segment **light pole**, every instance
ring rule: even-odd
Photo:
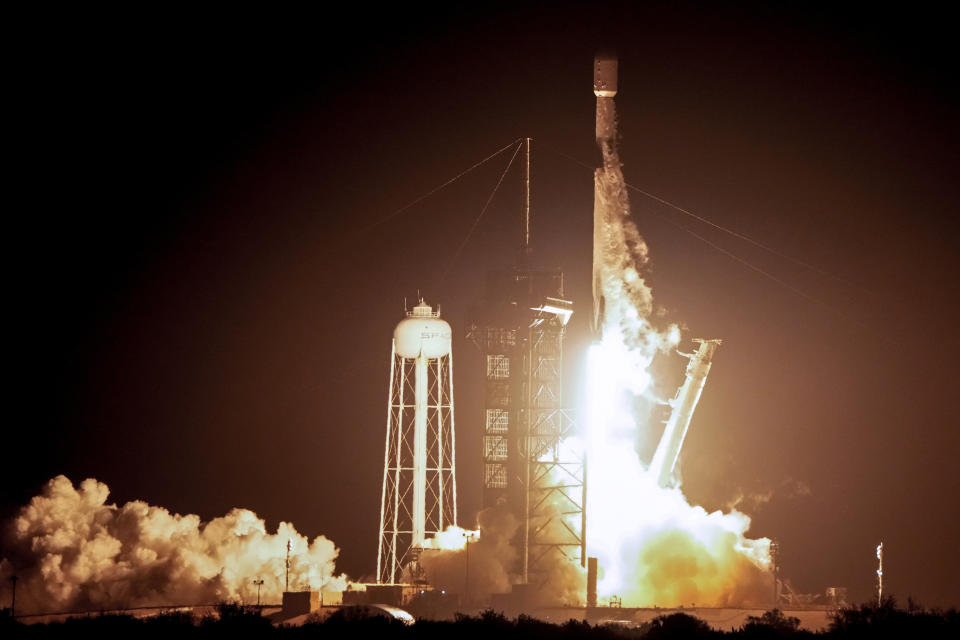
[[[319,598],[321,610],[324,605],[323,599],[324,601],[323,593],[325,582],[323,569],[321,567],[320,575]]]
[[[777,608],[779,601],[779,567],[780,551],[778,541],[774,539],[770,544],[769,551],[771,560],[771,564],[773,583],[773,601],[772,608]]]
[[[259,577],[252,582],[257,586],[257,605],[259,609],[261,602],[261,588],[264,583],[263,579]]]
[[[466,540],[465,547],[465,602],[465,606],[469,605],[470,597],[469,563],[469,547],[475,536],[475,533],[465,533]]]
[[[288,539],[286,549],[285,574],[285,591],[289,593],[289,581],[290,559],[290,555],[292,548],[292,539]]]
[[[11,618],[15,618],[15,604],[16,586],[18,579],[17,575],[13,575],[10,579],[12,584],[12,590],[11,613]]]

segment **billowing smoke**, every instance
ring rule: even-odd
[[[753,512],[769,502],[776,497],[782,500],[790,500],[811,496],[811,490],[809,485],[802,481],[787,476],[776,489],[768,488],[764,490],[748,492],[741,489],[728,501],[728,509],[744,509]]]
[[[661,488],[637,453],[637,442],[651,426],[655,402],[650,366],[657,355],[678,345],[681,333],[675,324],[658,330],[651,288],[645,280],[649,260],[646,244],[630,218],[629,203],[614,136],[602,141],[603,165],[595,174],[595,294],[600,302],[602,341],[590,347],[586,443],[588,455],[587,539],[589,555],[597,556],[600,565],[599,596],[620,596],[626,606],[674,606],[678,605],[735,606],[766,604],[770,594],[769,539],[748,540],[749,517],[736,511],[711,513],[688,503],[679,488]]]
[[[657,350],[673,346],[679,338],[679,329],[673,324],[663,332],[656,331],[651,321],[655,311],[652,291],[642,275],[649,269],[649,256],[647,244],[631,220],[628,195],[617,148],[613,141],[604,141],[601,145],[604,165],[595,171],[595,205],[594,254],[596,281],[594,295],[602,299],[603,316],[601,329],[604,335],[617,334],[622,336],[631,349],[636,349],[651,357]]]
[[[198,516],[172,514],[165,509],[134,500],[121,506],[106,503],[109,491],[105,484],[89,478],[76,487],[62,474],[49,481],[41,494],[34,498],[5,529],[0,578],[6,583],[11,575],[18,575],[17,608],[25,613],[156,605],[209,604],[221,601],[257,602],[256,579],[262,579],[261,596],[263,602],[279,602],[285,583],[285,568],[288,540],[291,544],[289,577],[291,590],[311,588],[339,591],[346,587],[346,577],[334,575],[337,547],[322,535],[311,542],[284,521],[273,534],[267,532],[264,521],[250,510],[237,508],[204,524]]]
[[[513,572],[520,554],[512,542],[520,527],[520,522],[507,508],[500,506],[482,510],[478,516],[479,530],[471,531],[453,526],[425,542],[420,561],[428,580],[435,588],[459,594],[464,606],[479,606],[489,604],[492,595],[508,593],[521,578]],[[525,603],[532,607],[582,604],[585,571],[567,557],[555,552],[547,552],[537,558],[535,571],[538,578],[548,577],[544,582],[536,581],[538,588],[528,594],[529,600]],[[551,529],[562,527],[560,517],[537,522],[545,529],[540,533],[547,536],[556,533]],[[550,516],[549,510],[557,507],[550,505],[544,511],[544,516]]]
[[[438,588],[460,594],[463,602],[488,602],[491,594],[509,592],[514,581],[510,571],[516,562],[519,553],[510,543],[519,526],[518,520],[504,507],[492,507],[478,513],[478,530],[470,531],[453,526],[425,542],[420,561],[431,584]]]

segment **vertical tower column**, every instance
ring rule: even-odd
[[[413,510],[412,547],[422,547],[425,539],[426,505],[427,447],[427,360],[422,354],[415,359],[415,409],[414,432],[413,481]]]

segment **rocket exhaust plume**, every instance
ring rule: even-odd
[[[319,535],[311,542],[290,524],[282,521],[274,534],[267,532],[263,520],[247,509],[237,508],[204,524],[198,516],[172,514],[165,509],[134,500],[121,506],[106,503],[109,491],[105,484],[89,478],[76,487],[62,474],[48,482],[41,495],[35,496],[6,529],[0,561],[0,579],[7,581],[14,574],[19,577],[18,610],[28,613],[159,605],[212,604],[221,601],[256,602],[258,586],[264,602],[279,602],[284,585],[286,549],[290,542],[289,579],[291,587],[342,591],[346,586],[346,577],[333,574],[338,550],[329,539]]]
[[[739,512],[711,512],[688,503],[673,478],[673,469],[718,341],[705,341],[691,358],[686,381],[673,405],[672,415],[651,465],[640,459],[636,449],[637,439],[651,429],[651,413],[656,404],[650,367],[657,353],[673,351],[681,340],[678,326],[655,327],[652,290],[645,279],[649,266],[648,247],[630,217],[629,202],[617,147],[617,130],[614,100],[617,90],[617,60],[611,56],[598,56],[594,62],[594,91],[597,98],[596,134],[603,161],[595,173],[593,281],[593,328],[597,340],[588,353],[587,403],[582,419],[587,457],[587,556],[598,558],[599,572],[597,591],[601,600],[618,594],[626,606],[672,606],[695,603],[708,606],[763,605],[768,601],[769,539],[748,540],[749,517]]]

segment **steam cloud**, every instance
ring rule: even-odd
[[[603,166],[595,171],[595,214],[599,219],[594,238],[594,255],[599,278],[595,295],[602,295],[604,302],[604,317],[603,334],[621,334],[630,348],[646,352],[651,352],[675,345],[679,335],[679,328],[672,324],[665,332],[657,332],[650,319],[655,313],[652,291],[642,275],[649,269],[649,254],[646,242],[630,219],[630,209],[626,185],[616,145],[612,140],[601,143]]]
[[[510,570],[519,555],[510,541],[520,524],[511,513],[502,507],[493,507],[482,511],[478,515],[479,535],[474,542],[467,542],[467,536],[476,533],[453,526],[425,543],[420,562],[426,572],[426,577],[435,587],[461,594],[463,600],[484,601],[489,599],[490,594],[508,592],[513,581]]]
[[[288,539],[291,543],[290,589],[307,588],[341,591],[346,587],[346,577],[334,575],[337,547],[322,535],[310,542],[289,523],[281,522],[276,533],[267,533],[264,521],[250,510],[237,508],[204,524],[197,515],[179,515],[137,500],[120,506],[105,503],[110,492],[106,484],[89,478],[76,487],[62,474],[49,481],[4,531],[3,557],[0,561],[0,578],[6,584],[11,575],[18,575],[17,606],[19,611],[40,612],[178,604],[207,604],[223,601],[257,602],[254,579],[262,579],[261,597],[263,602],[278,602],[285,583],[285,562]]]
[[[478,514],[479,536],[467,548],[466,535],[474,533],[454,526],[426,541],[420,561],[428,580],[434,587],[461,594],[462,602],[465,606],[489,603],[493,594],[510,592],[513,584],[519,582],[519,576],[512,573],[520,553],[511,543],[521,524],[506,507],[497,506],[483,510]],[[538,569],[550,578],[536,590],[528,595],[532,598],[526,604],[532,607],[582,603],[584,573],[580,566],[559,555],[549,554],[538,561]]]

